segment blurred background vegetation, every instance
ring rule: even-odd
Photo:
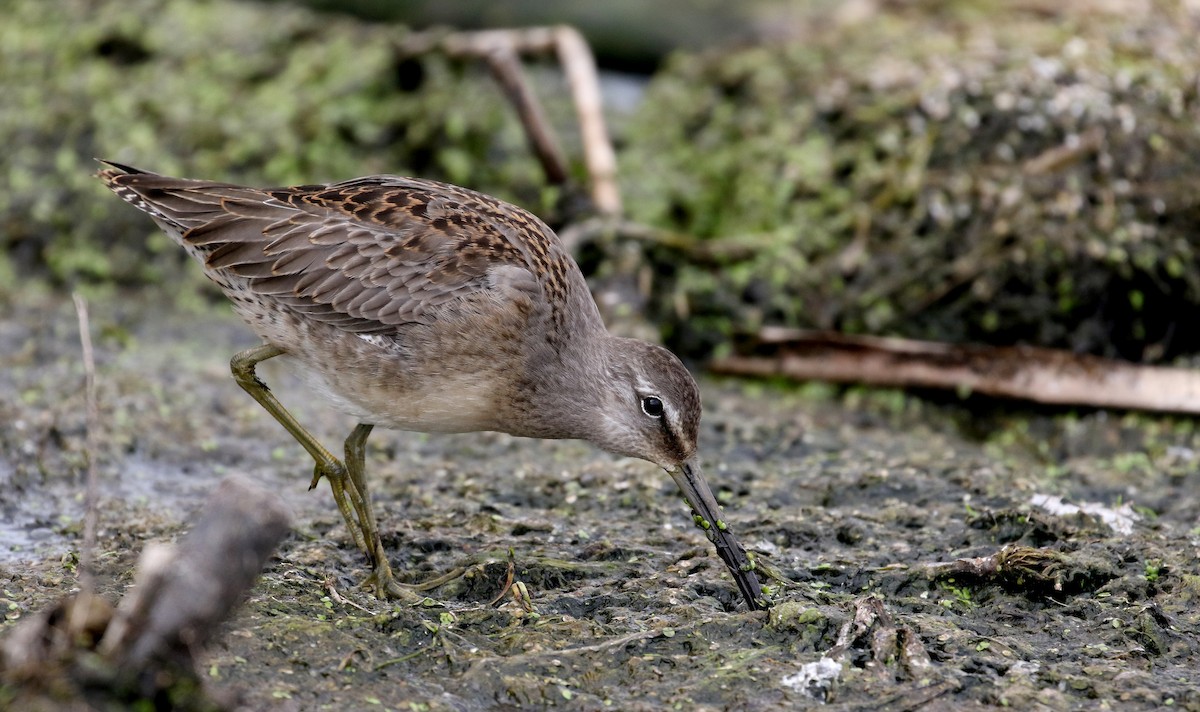
[[[410,33],[439,23],[462,27],[574,22],[593,40],[614,92],[610,103],[627,217],[674,236],[667,240],[598,240],[580,254],[585,271],[595,275],[628,268],[630,249],[637,253],[648,314],[672,346],[696,358],[727,348],[732,337],[767,323],[995,344],[1030,343],[1144,361],[1184,359],[1200,351],[1200,273],[1196,265],[1200,223],[1200,11],[1194,2],[992,0],[714,3],[703,0],[609,4],[508,2],[251,2],[247,0],[59,0],[53,13],[37,0],[1,0],[0,36],[0,283],[41,281],[57,287],[197,289],[198,271],[144,217],[111,197],[93,177],[98,156],[169,174],[267,185],[311,183],[374,173],[412,174],[459,183],[516,202],[556,223],[557,192],[547,188],[514,115],[482,66],[433,54],[407,58],[397,47]],[[562,81],[552,62],[534,62],[531,73],[571,156],[580,156]]]

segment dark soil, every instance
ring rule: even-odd
[[[669,478],[648,463],[612,458],[580,443],[528,441],[494,434],[452,436],[376,433],[367,464],[387,549],[402,576],[419,581],[463,565],[468,573],[432,593],[429,607],[403,607],[379,601],[358,586],[367,572],[324,485],[309,493],[311,462],[228,376],[227,358],[254,340],[227,311],[168,307],[159,292],[93,298],[101,419],[98,567],[103,594],[115,599],[127,589],[138,554],[147,542],[175,538],[214,484],[235,473],[276,492],[294,512],[293,531],[242,609],[202,659],[211,687],[233,691],[252,709],[474,710],[550,706],[578,709],[769,709],[824,706],[833,709],[1103,709],[1200,708],[1200,593],[1197,460],[1200,446],[1193,421],[1104,413],[1036,413],[978,400],[937,403],[910,394],[705,380],[704,464],[740,540],[790,580],[768,612],[748,613],[704,534],[695,529]],[[70,298],[33,287],[0,300],[0,577],[8,629],[76,586],[86,449],[82,367]],[[339,442],[353,424],[313,400],[285,370],[267,365],[261,375],[330,446]],[[502,590],[509,554],[536,610],[488,602]],[[1038,494],[1101,507],[1126,534],[1096,514],[1071,514],[1033,503]]]

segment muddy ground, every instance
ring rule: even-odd
[[[94,297],[91,304],[101,410],[99,566],[103,592],[115,599],[127,589],[138,553],[148,542],[175,538],[218,480],[235,473],[278,493],[294,513],[294,528],[247,602],[204,657],[203,673],[214,689],[235,690],[251,709],[473,710],[552,706],[574,709],[968,709],[1003,705],[1018,709],[1200,709],[1199,437],[1193,420],[1094,412],[1033,412],[1011,404],[755,382],[704,380],[703,464],[740,540],[792,580],[770,611],[749,613],[665,474],[646,463],[612,458],[580,443],[527,441],[494,434],[443,436],[376,432],[367,464],[387,549],[402,575],[416,581],[464,565],[469,574],[433,593],[442,605],[412,608],[383,603],[357,586],[366,574],[326,487],[307,492],[311,466],[302,450],[228,378],[227,358],[254,339],[224,307],[181,306],[153,291]],[[0,574],[8,628],[74,588],[81,526],[85,435],[81,359],[69,296],[33,287],[0,296]],[[280,367],[265,366],[263,377],[328,444],[337,444],[353,424],[317,403]],[[537,612],[488,602],[500,590],[510,549]],[[1098,514],[1071,514],[1052,500],[1097,507]]]

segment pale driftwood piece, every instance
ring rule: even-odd
[[[755,354],[716,359],[710,366],[713,372],[732,375],[781,376],[797,379],[890,386],[965,390],[991,396],[1026,400],[1047,404],[1146,410],[1195,414],[1200,413],[1200,373],[1189,369],[1149,366],[1038,347],[989,347],[764,327],[753,346]]]
[[[231,478],[221,482],[192,531],[176,546],[159,544],[148,547],[140,559],[135,588],[116,609],[88,588],[25,619],[0,640],[0,681],[14,710],[63,710],[125,709],[147,700],[170,699],[181,688],[189,697],[180,709],[212,709],[224,707],[206,689],[196,698],[199,678],[194,658],[257,578],[266,559],[288,529],[288,516],[274,495]]]
[[[617,179],[616,158],[604,118],[602,97],[595,60],[588,43],[574,27],[564,25],[554,28],[557,56],[567,78],[579,122],[585,160],[591,185],[592,199],[598,211],[606,216],[619,216],[623,210]]]
[[[597,211],[605,216],[619,216],[622,206],[617,180],[616,159],[603,114],[603,105],[597,69],[590,47],[577,30],[568,26],[557,26],[468,32],[429,32],[410,35],[398,46],[401,54],[412,55],[438,50],[454,57],[484,58],[518,113],[530,143],[552,185],[563,185],[568,175],[559,145],[538,101],[513,58],[520,54],[540,54],[553,51],[563,69],[579,122],[585,162],[591,186],[591,200]]]
[[[936,680],[941,676],[919,636],[910,627],[897,625],[880,598],[865,595],[853,601],[853,615],[843,623],[833,646],[816,662],[805,665],[801,673],[789,680],[785,677],[784,684],[803,691],[809,696],[824,702],[835,702],[842,675],[864,657],[864,653],[869,654],[869,660],[863,667],[862,673],[872,673],[883,679],[904,679],[918,681],[921,687],[907,690],[889,699],[880,700],[876,709],[918,709],[937,697],[957,689],[960,684],[954,680]]]
[[[195,526],[178,545],[149,548],[143,556],[135,590],[121,602],[100,644],[100,650],[123,667],[142,668],[151,658],[188,659],[205,643],[257,579],[267,559],[289,528],[289,516],[274,495],[230,477],[220,483]]]

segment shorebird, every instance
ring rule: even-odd
[[[374,426],[424,432],[499,431],[526,437],[584,439],[611,453],[648,460],[669,472],[752,610],[766,605],[751,561],[729,529],[696,461],[701,402],[697,383],[676,356],[660,345],[609,335],[578,266],[549,227],[528,211],[474,191],[435,181],[386,175],[364,177],[332,184],[265,189],[163,176],[105,160],[98,177],[118,196],[145,213],[197,260],[264,344],[233,355],[230,366],[236,381],[298,441],[316,462],[310,489],[325,477],[354,542],[373,565],[370,579],[378,596],[414,601],[416,594],[396,580],[382,546],[365,476],[365,443]],[[316,391],[359,423],[345,440],[342,461],[316,440],[255,375],[256,364],[276,356],[292,360]]]

